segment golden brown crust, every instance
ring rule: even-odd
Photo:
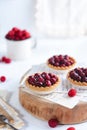
[[[68,71],[67,78],[72,84],[73,84],[77,86],[82,86],[87,87],[87,83],[85,82],[79,82],[81,81],[77,82],[77,81],[72,79],[69,74],[69,73]]]
[[[60,80],[58,76],[58,80],[55,84],[48,87],[49,86],[42,87],[36,86],[29,84],[28,79],[28,77],[25,81],[26,88],[27,87],[31,89],[31,90],[40,91],[40,92],[43,91],[45,92],[53,90],[60,84]]]
[[[51,65],[47,60],[47,65],[51,68],[57,70],[68,70],[74,67],[76,63],[75,59],[72,57],[69,58],[74,62],[72,65],[63,67],[62,65],[62,67]]]

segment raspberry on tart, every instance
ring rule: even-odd
[[[36,73],[32,75],[28,76],[28,77],[25,82],[26,86],[27,87],[34,92],[36,92],[40,94],[43,94],[51,92],[59,86],[60,82],[60,78],[56,75],[52,73],[43,72],[41,73]]]
[[[72,84],[78,86],[85,86],[83,87],[87,86],[87,68],[83,68],[77,67],[79,68],[76,68],[72,70],[69,72],[68,71],[67,77],[68,81]]]
[[[69,70],[75,66],[76,62],[74,58],[67,55],[55,55],[51,57],[47,60],[47,63],[48,67],[49,67],[56,70],[63,71]]]

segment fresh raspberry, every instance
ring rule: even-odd
[[[69,128],[66,129],[68,130],[77,130],[73,127],[69,127]]]
[[[21,29],[18,29],[20,28],[15,27],[14,27],[11,29],[15,32]]]
[[[11,36],[15,35],[14,34],[14,31],[12,29],[11,32],[10,30],[8,34]]]
[[[30,33],[25,30],[22,31],[23,36],[25,36],[25,40],[26,39],[31,37]]]
[[[13,39],[17,41],[21,39],[20,38],[16,36],[16,37]]]
[[[59,123],[57,119],[50,119],[48,122],[49,126],[53,128],[55,128]]]
[[[73,97],[76,96],[77,91],[75,91],[77,90],[73,88],[68,91],[68,95],[69,97]]]
[[[0,82],[5,82],[6,81],[6,77],[5,76],[1,76],[0,80],[2,81]]]
[[[3,62],[5,62],[6,58],[7,59],[4,55],[1,60]]]
[[[12,28],[6,35],[5,38],[11,40],[20,41],[18,40],[23,40],[27,39],[31,37],[30,33],[25,30],[21,30],[16,27]]]
[[[22,36],[22,32],[20,31],[18,32],[16,33],[18,34],[14,34],[18,36],[16,37],[19,37],[20,40]]]
[[[1,61],[7,63],[11,63],[11,59],[4,56],[1,58]]]
[[[30,38],[31,37],[30,33],[26,32],[26,36],[25,34],[26,38]]]
[[[22,37],[19,39],[23,40],[27,38],[25,36],[20,36]]]
[[[5,61],[5,63],[8,63],[6,64],[11,63],[11,59],[10,58],[6,58]]]
[[[6,34],[5,38],[8,39],[9,39],[9,34]]]

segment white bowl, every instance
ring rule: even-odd
[[[6,38],[7,44],[7,56],[13,60],[28,60],[29,59],[31,55],[32,47],[34,44],[34,39],[33,38],[29,38],[29,39],[19,41],[7,40]]]

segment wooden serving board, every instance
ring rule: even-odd
[[[70,109],[60,105],[56,103],[54,103],[50,101],[46,100],[35,95],[33,95],[23,90],[23,89],[22,85],[19,89],[19,99],[21,104],[28,112],[37,117],[41,119],[48,120],[53,118],[57,118],[61,125],[62,124],[72,124],[81,123],[87,121],[87,103],[85,102],[81,102],[77,104],[74,108]]]

